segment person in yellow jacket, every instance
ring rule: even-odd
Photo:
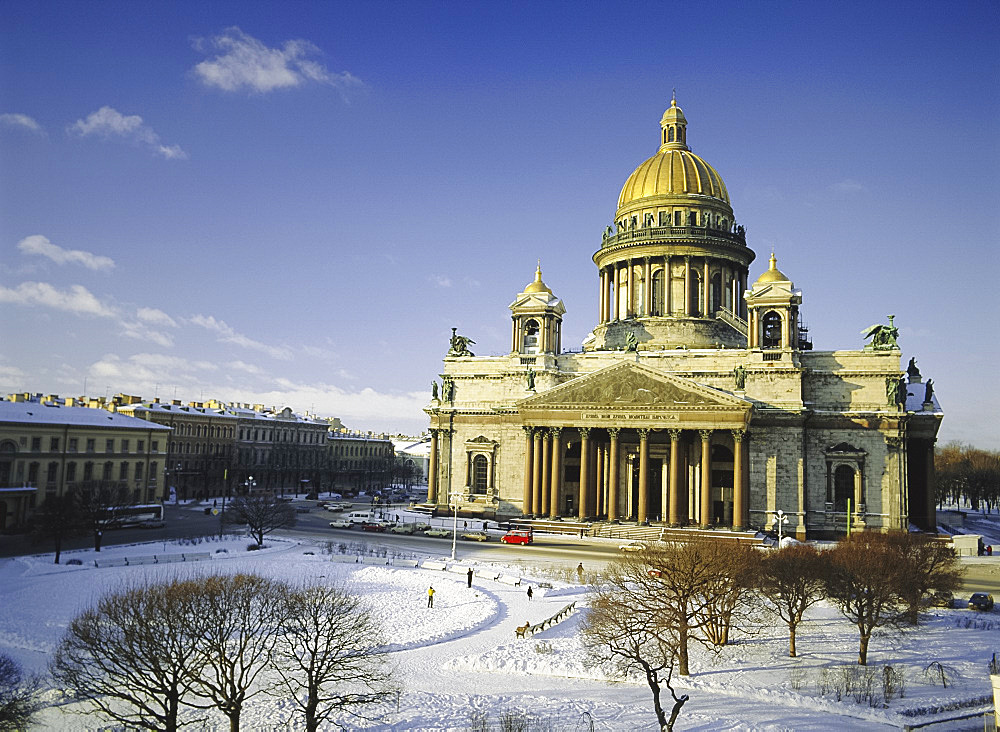
[[[434,587],[430,586],[427,592],[428,599],[427,606],[429,608],[433,608],[433,600],[435,592]]]

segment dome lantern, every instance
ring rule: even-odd
[[[661,142],[660,151],[675,150],[690,150],[686,143],[686,119],[681,109],[677,106],[675,94],[671,100],[671,105],[664,113],[661,119]]]

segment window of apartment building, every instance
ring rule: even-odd
[[[88,461],[84,463],[83,479],[86,483],[93,479],[93,463]]]
[[[145,448],[145,441],[143,440],[137,440],[137,452],[141,453],[144,452]]]
[[[128,477],[128,463],[124,461],[120,463],[119,476],[119,481],[127,481]]]
[[[68,451],[73,453],[77,452],[78,446],[78,438],[68,438]]]
[[[155,483],[158,473],[158,464],[157,460],[150,463],[150,483]]]
[[[130,439],[122,439],[121,444],[121,452],[128,453],[129,451]]]
[[[114,451],[114,439],[106,439],[106,443],[105,452],[110,453]]]
[[[49,462],[47,469],[47,483],[51,484],[56,482],[57,478],[58,468],[58,462]]]
[[[70,462],[67,464],[66,475],[66,481],[71,482],[75,480],[76,466],[76,462]]]
[[[154,453],[159,451],[158,445],[158,441],[153,440],[155,441],[151,441],[151,449]]]
[[[140,462],[136,462],[134,471],[135,475],[135,480],[138,482],[142,480],[143,474],[143,463]]]
[[[19,439],[19,446],[23,448],[27,446],[27,437],[25,436],[20,436]]]
[[[59,442],[60,442],[58,437],[50,437],[50,446],[49,450],[52,452],[55,452],[59,450]]]
[[[29,485],[35,485],[38,480],[39,467],[41,465],[37,462],[33,462],[28,464],[28,476],[27,481]]]
[[[108,461],[103,464],[102,477],[103,480],[108,481],[112,480],[113,464],[111,461]]]
[[[31,452],[37,452],[41,451],[41,437],[31,437]]]
[[[96,442],[94,438],[87,438],[86,443],[86,451],[89,453],[93,453],[95,450],[95,442]]]

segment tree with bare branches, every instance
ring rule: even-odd
[[[731,630],[735,621],[748,621],[758,604],[753,593],[755,578],[759,575],[762,558],[759,552],[749,544],[710,541],[698,548],[703,557],[713,568],[701,589],[700,618],[701,631],[706,640],[718,648],[728,644]]]
[[[60,495],[54,495],[47,497],[34,517],[32,530],[38,540],[51,540],[54,546],[55,557],[53,563],[60,564],[62,544],[65,539],[79,534],[86,529],[82,523],[81,512],[73,492]]]
[[[384,632],[378,620],[363,604],[359,598],[338,587],[323,585],[313,585],[288,590],[284,597],[283,621],[271,659],[280,680],[275,690],[284,697],[292,699],[304,714],[306,730],[313,732],[330,721],[333,714],[346,713],[368,721],[365,711],[398,694],[398,686],[384,650]]]
[[[928,535],[906,532],[896,532],[886,536],[888,543],[898,553],[900,584],[897,589],[901,599],[905,606],[904,620],[913,626],[918,623],[924,598],[934,593],[952,594],[961,588],[962,573],[953,546]]]
[[[53,678],[94,711],[129,728],[174,731],[185,725],[198,724],[204,720],[194,719],[182,723],[177,719],[180,706],[192,690],[191,676],[196,673],[200,663],[197,648],[199,641],[198,615],[194,611],[195,599],[200,591],[200,583],[193,580],[176,580],[163,584],[139,584],[110,593],[71,622],[51,662]]]
[[[829,567],[825,581],[826,595],[849,621],[857,627],[859,634],[859,646],[858,665],[867,665],[868,648],[873,632],[880,627],[898,628],[901,620],[899,588],[907,581],[904,566],[888,535],[872,532],[862,532],[840,541],[835,548],[828,551]]]
[[[82,489],[76,492],[75,500],[79,509],[81,524],[93,534],[95,551],[100,551],[103,532],[115,525],[115,514],[116,510],[132,505],[131,494],[124,485],[102,483],[95,486]]]
[[[257,680],[268,664],[279,631],[285,621],[283,597],[286,589],[282,583],[250,574],[204,577],[192,611],[198,622],[197,658],[189,670],[189,681],[196,694],[208,700],[206,704],[190,703],[200,708],[217,707],[229,720],[230,732],[239,732],[241,712],[246,701],[264,690]]]
[[[15,732],[28,728],[35,713],[41,707],[38,699],[39,679],[31,675],[25,675],[18,663],[5,654],[0,654],[0,732]]]
[[[769,602],[768,608],[787,624],[789,632],[789,657],[796,657],[796,631],[807,609],[824,598],[826,563],[823,556],[814,548],[805,544],[792,544],[770,554],[764,558],[757,584],[758,590]]]
[[[295,512],[290,504],[274,496],[262,493],[240,496],[232,500],[226,508],[223,520],[228,524],[246,524],[249,532],[258,545],[262,545],[265,536],[277,529],[294,527],[297,519]]]

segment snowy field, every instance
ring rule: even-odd
[[[315,546],[271,538],[265,551],[247,553],[247,539],[228,538],[194,545],[160,543],[64,553],[63,565],[53,565],[51,555],[0,560],[0,650],[18,660],[27,670],[42,673],[69,620],[106,592],[130,581],[221,572],[249,571],[290,581],[311,580],[338,583],[366,597],[388,628],[393,660],[401,672],[405,691],[369,730],[468,730],[475,715],[485,714],[497,730],[502,712],[522,713],[541,730],[656,730],[649,689],[642,680],[611,681],[590,664],[576,637],[583,610],[530,638],[516,639],[514,629],[527,620],[538,623],[572,602],[586,606],[585,588],[547,579],[544,564],[523,575],[520,587],[477,577],[469,590],[465,575],[439,570],[346,563]],[[779,628],[766,624],[714,654],[692,645],[692,676],[676,680],[680,691],[690,695],[676,728],[686,730],[888,730],[987,709],[990,692],[987,663],[993,651],[1000,651],[1000,613],[973,613],[961,601],[959,609],[933,609],[919,629],[873,639],[868,663],[880,673],[886,663],[905,670],[904,695],[877,709],[848,697],[837,702],[834,690],[840,669],[853,666],[857,650],[857,633],[828,606],[814,608],[799,631],[797,659],[787,658],[787,636]],[[292,704],[261,695],[248,702],[243,717],[244,730],[303,729]],[[72,713],[75,707],[50,689],[45,698],[52,704],[39,715],[37,729],[70,730],[106,729],[99,718]],[[212,558],[197,562],[94,568],[94,558],[141,557],[186,552],[207,553]],[[982,718],[932,726],[930,730],[983,729]],[[924,669],[934,661],[944,665],[948,688]],[[435,608],[426,608],[427,586],[435,587]],[[211,729],[229,729],[220,714]],[[539,588],[539,581],[551,581],[552,589]],[[66,566],[69,559],[80,559],[81,565]],[[535,586],[530,603],[525,588]]]

